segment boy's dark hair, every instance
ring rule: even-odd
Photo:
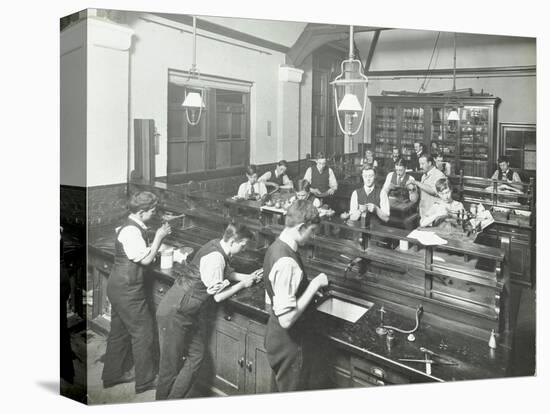
[[[320,152],[317,153],[316,158],[317,159],[324,159],[326,158],[324,153],[320,151]]]
[[[257,169],[256,165],[251,165],[247,166],[245,171],[246,175],[252,175],[257,173]]]
[[[375,173],[376,176],[376,170],[372,163],[365,163],[362,168],[362,171],[360,172],[371,170]]]
[[[230,223],[225,230],[223,236],[223,241],[226,242],[233,238],[237,243],[245,239],[251,240],[255,238],[253,234],[244,224]]]
[[[285,227],[293,227],[301,223],[303,223],[307,226],[320,223],[319,213],[316,207],[314,207],[312,202],[308,200],[295,200],[288,209],[285,220]]]
[[[158,205],[159,199],[154,193],[146,191],[142,191],[132,194],[128,201],[128,208],[130,212],[135,214],[142,210],[147,211]]]
[[[287,161],[285,160],[281,160],[278,162],[278,166],[283,166],[288,168]]]
[[[308,180],[303,179],[299,179],[301,180],[298,180],[297,185],[296,192],[304,191],[309,192],[310,190],[310,186],[311,186]]]
[[[450,184],[447,178],[440,178],[440,179],[436,181],[435,186],[436,191],[439,193],[447,189],[450,189]]]
[[[405,168],[407,167],[407,163],[406,162],[403,158],[398,158],[394,164],[395,167],[400,166],[404,167]]]
[[[418,158],[425,158],[427,162],[430,162],[432,166],[433,165],[435,164],[434,157],[430,154],[424,153]]]
[[[498,161],[499,164],[503,162],[509,163],[509,159],[508,156],[504,155],[500,155],[502,156],[499,156]]]

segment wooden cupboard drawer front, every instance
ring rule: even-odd
[[[353,376],[356,376],[365,380],[370,380],[370,376],[376,379],[381,380],[385,383],[399,384],[410,383],[409,379],[405,376],[387,367],[372,362],[368,360],[352,357],[351,363],[352,367]],[[376,385],[385,385],[381,383]]]

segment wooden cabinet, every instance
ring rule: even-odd
[[[97,255],[90,254],[88,264],[88,290],[92,289],[93,293],[93,297],[91,306],[88,310],[89,320],[96,328],[103,332],[107,332],[110,330],[111,310],[111,306],[106,294],[107,283],[113,264],[113,260]]]
[[[510,168],[521,171],[523,175],[522,179],[525,180],[536,175],[536,124],[514,123],[499,123],[499,154],[507,155],[510,161]]]
[[[210,385],[214,392],[228,395],[266,393],[273,392],[275,388],[265,349],[263,345],[265,333],[265,326],[236,313],[227,314],[223,311],[218,314],[215,322],[210,343],[213,366]]]
[[[448,104],[448,98],[428,96],[371,96],[372,107],[371,120],[371,140],[376,159],[389,159],[393,146],[398,147],[405,159],[410,160],[414,150],[414,141],[423,143],[428,153],[442,153],[446,161],[451,163],[452,172],[457,173],[461,170],[467,175],[487,177],[492,171],[497,157],[495,137],[496,119],[496,108],[500,99],[492,97],[466,97],[460,98],[461,107],[453,107]],[[448,119],[452,109],[458,112],[458,121]]]

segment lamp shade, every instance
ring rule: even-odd
[[[200,94],[196,92],[189,92],[186,96],[184,102],[182,103],[182,107],[193,109],[194,108],[205,108],[204,102],[203,102],[201,94]]]
[[[351,93],[346,93],[343,98],[338,107],[338,111],[349,112],[360,112],[363,110],[361,105],[356,95]]]
[[[447,118],[449,122],[450,121],[458,121],[459,119],[458,111],[453,109],[453,110],[450,111]]]

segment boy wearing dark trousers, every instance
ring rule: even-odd
[[[121,383],[134,381],[129,369],[135,366],[135,392],[140,393],[154,388],[157,365],[154,356],[154,342],[155,336],[153,315],[149,307],[144,286],[144,274],[146,267],[153,262],[163,239],[171,232],[170,226],[165,224],[157,230],[153,241],[150,245],[147,239],[147,223],[156,212],[158,198],[154,193],[143,191],[131,196],[128,205],[130,213],[125,223],[116,230],[115,253],[115,261],[107,285],[107,296],[111,304],[111,324],[104,361],[102,377],[104,389]]]
[[[307,318],[304,312],[318,290],[328,285],[327,276],[322,272],[309,283],[297,247],[305,244],[315,232],[319,222],[319,215],[317,210],[309,200],[297,200],[289,207],[285,220],[285,227],[278,238],[269,246],[264,259],[264,283],[272,308],[268,322],[264,345],[266,349],[269,363],[273,370],[278,390],[282,392],[308,389],[312,352],[307,329]]]
[[[186,274],[177,279],[161,301],[157,310],[157,318],[161,351],[158,384],[156,394],[156,400],[183,398],[187,397],[201,365],[205,350],[207,323],[205,316],[210,314],[210,306],[228,298],[244,288],[249,287],[261,277],[261,268],[250,274],[235,273],[229,266],[230,257],[240,252],[254,235],[244,226],[231,224],[226,229],[222,239],[212,240],[200,248],[186,269]],[[238,282],[230,286],[229,281]]]

